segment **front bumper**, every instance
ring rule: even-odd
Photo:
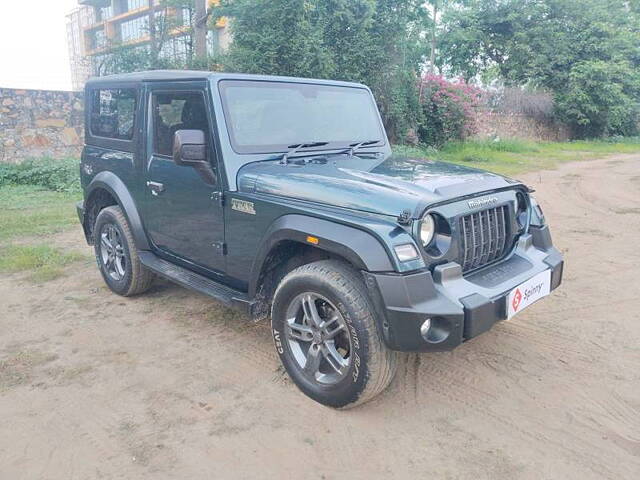
[[[506,298],[513,288],[546,269],[551,269],[551,291],[561,284],[564,263],[560,252],[552,246],[548,226],[532,228],[529,234],[522,235],[514,252],[504,261],[463,277],[460,265],[452,262],[436,267],[433,272],[427,271],[406,275],[365,273],[366,284],[380,314],[380,328],[388,348],[401,351],[442,351],[451,350],[463,342],[479,335],[507,317]],[[431,328],[425,339],[420,332],[420,327],[427,318],[431,319]]]

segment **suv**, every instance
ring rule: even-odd
[[[349,407],[369,400],[386,388],[395,374],[397,351],[430,352],[450,350],[507,319],[560,285],[564,261],[553,245],[541,209],[521,182],[490,173],[447,163],[401,157],[393,154],[372,94],[365,85],[335,81],[184,71],[154,71],[97,78],[86,83],[86,137],[80,169],[84,198],[77,209],[88,243],[93,244],[99,269],[110,290],[126,297],[147,291],[156,274],[241,309],[257,320],[270,317],[275,348],[288,374],[305,394],[326,406]]]

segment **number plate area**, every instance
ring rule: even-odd
[[[551,270],[545,270],[514,288],[509,294],[507,298],[507,318],[510,319],[515,315],[538,300],[546,296],[550,293],[551,277]]]

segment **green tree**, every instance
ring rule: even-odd
[[[407,131],[417,125],[419,110],[417,102],[417,75],[426,50],[423,30],[428,14],[422,1],[418,0],[223,0],[220,7],[214,11],[213,17],[230,16],[233,39],[229,52],[222,60],[226,69],[240,72],[337,79],[360,82],[369,85],[376,94],[385,124],[392,138],[401,139]]]
[[[440,41],[441,62],[457,73],[469,79],[481,73],[493,70],[508,84],[542,87],[554,93],[558,115],[572,126],[575,136],[631,133],[636,130],[630,125],[638,125],[635,105],[639,101],[637,86],[640,76],[640,17],[632,2],[619,0],[467,0],[457,8],[449,10],[444,20],[445,31]],[[628,117],[623,121],[620,115]]]
[[[104,56],[98,68],[99,75],[145,70],[166,69],[209,69],[214,60],[195,56],[196,16],[195,0],[161,0],[154,8],[153,14],[148,15],[146,27],[150,38],[149,44],[142,46],[122,44],[117,43],[110,45],[111,51]],[[184,56],[178,56],[170,54],[170,48],[172,43],[182,44],[180,50],[184,52]],[[180,35],[175,34],[177,28],[181,31]]]
[[[598,137],[609,134],[626,135],[637,135],[640,109],[638,77],[627,62],[605,62],[601,60],[580,62],[572,67],[567,85],[556,93],[556,108],[561,119],[575,128],[581,137]]]

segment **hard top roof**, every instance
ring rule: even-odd
[[[122,74],[111,75],[99,77],[94,77],[87,81],[87,87],[105,86],[110,84],[148,82],[202,80],[207,80],[211,79],[216,80],[228,79],[245,80],[278,81],[301,83],[309,83],[358,87],[362,87],[362,84],[332,80],[324,80],[307,78],[261,75],[226,73],[202,71],[184,70],[153,70]]]

